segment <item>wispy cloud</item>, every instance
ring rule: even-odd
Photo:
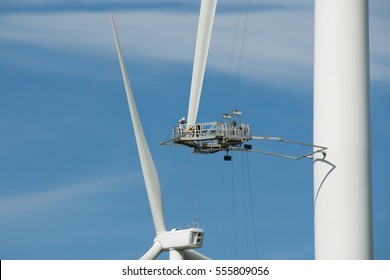
[[[64,11],[112,11],[110,12],[121,10],[149,10],[169,10],[173,9],[182,11],[183,12],[192,12],[198,9],[200,1],[196,0],[189,1],[173,0],[56,0],[52,1],[48,0],[39,0],[35,1],[21,0],[10,1],[6,0],[0,3],[0,15],[6,13],[33,12],[31,13]]]
[[[248,19],[241,71],[242,77],[255,81],[274,85],[283,83],[287,85],[294,83],[300,86],[311,84],[313,61],[314,9],[304,1],[297,0],[287,3],[279,1],[260,1],[255,3],[262,6],[262,8],[251,10]],[[19,53],[13,50],[15,44],[20,47],[32,46],[36,49],[66,55],[73,58],[82,57],[92,65],[107,57],[114,59],[115,55],[108,13],[99,11],[83,12],[67,11],[69,12],[33,13],[20,13],[4,15],[0,18],[1,25],[0,40],[4,43],[0,56],[3,61],[10,64],[18,63],[26,68],[39,64],[36,56],[30,54],[30,61],[18,59]],[[173,8],[169,10],[126,10],[114,13],[116,18],[124,54],[130,61],[145,59],[192,64],[198,15],[197,10],[193,13],[181,13]],[[208,63],[208,67],[224,73],[238,71],[238,60],[231,60],[239,57],[240,46],[243,33],[243,24],[241,19],[237,42],[233,42],[237,15],[222,12],[233,5],[230,1],[219,1],[219,12],[216,17]],[[375,10],[371,14],[371,77],[375,80],[388,81],[390,50],[385,47],[389,44],[388,28],[390,24],[389,18]],[[66,62],[50,63],[50,55],[46,63],[39,65],[43,70],[46,64],[50,71],[57,68],[66,67]],[[266,9],[271,3],[279,9]],[[80,1],[85,4],[93,3],[90,1]],[[178,3],[181,1],[165,1],[171,3]],[[43,5],[48,1],[37,1]],[[232,54],[233,44],[237,46]],[[129,1],[134,4],[140,1]]]
[[[380,14],[376,17],[372,17],[370,20],[370,65],[371,67],[370,71],[371,79],[376,81],[389,82],[390,80],[390,50],[388,46],[390,45],[390,36],[389,32],[390,26],[390,16],[383,18]],[[390,6],[388,10],[390,13]]]
[[[3,195],[0,199],[0,219],[1,223],[5,223],[21,216],[42,211],[49,213],[54,206],[62,203],[71,202],[71,201],[81,197],[90,197],[94,195],[106,195],[110,193],[125,191],[140,185],[138,183],[139,175],[134,174],[130,175],[117,174],[119,175],[110,174],[112,175],[100,175],[89,178],[85,178],[77,180],[73,180],[68,182],[56,183],[49,187],[43,188],[41,186],[39,191],[28,191],[28,188],[23,188],[24,191],[14,195]],[[68,203],[69,207],[71,207],[71,203]]]
[[[119,8],[124,9],[143,9],[147,10],[154,9],[185,9],[193,10],[200,5],[200,0],[127,0],[52,0],[39,0],[35,1],[23,0],[3,0],[0,6],[3,10],[9,11],[21,9],[22,10],[30,9],[49,8],[54,9],[58,8],[71,10],[78,9],[82,7],[87,7],[91,10],[95,9],[100,10],[103,8],[115,9]],[[235,10],[240,5],[250,5],[250,10],[259,9],[294,9],[298,8],[312,7],[314,4],[305,0],[296,0],[282,1],[272,0],[240,1],[242,2],[234,1],[219,0],[218,5],[218,10],[226,12]]]
[[[292,14],[281,12],[274,12],[265,14],[258,12],[250,15],[243,60],[242,75],[251,78],[262,78],[265,82],[276,75],[280,79],[295,79],[299,69],[309,72],[311,59],[311,39],[299,34],[311,34],[310,15],[306,15],[299,12]],[[0,40],[22,46],[29,46],[53,52],[92,57],[98,57],[110,55],[114,57],[111,29],[107,13],[73,13],[35,14],[18,14],[6,16],[1,19],[4,28],[0,31]],[[187,15],[176,13],[151,11],[153,12],[128,12],[115,14],[125,56],[135,59],[146,57],[153,59],[192,64],[197,24],[197,14]],[[222,14],[217,17],[209,58],[208,67],[223,72],[231,71],[229,64],[232,54],[233,36],[235,28],[235,17],[230,14]],[[10,63],[19,63],[14,58],[19,55],[8,49],[7,56],[3,58]],[[29,63],[24,60],[19,62],[29,68]],[[285,26],[289,26],[290,31],[286,33]],[[269,21],[273,22],[271,30]],[[32,66],[38,62],[31,61]],[[295,22],[293,26],[288,22]]]

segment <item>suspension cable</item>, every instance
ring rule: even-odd
[[[187,185],[188,187],[188,193],[189,199],[191,202],[191,209],[193,221],[197,220],[197,215],[196,213],[197,209],[197,205],[195,204],[195,200],[193,192],[193,186],[192,184],[193,180],[192,176],[191,176],[193,172],[192,171],[191,160],[189,160],[189,155],[190,155],[187,149],[185,149],[186,156],[187,160],[186,161],[188,164],[187,173],[188,173],[187,177],[188,181]]]
[[[243,56],[245,47],[245,43],[247,28],[248,18],[249,12],[249,8],[250,0],[247,0],[246,12],[244,24],[244,28],[241,45],[240,54],[238,64],[238,73],[235,95],[234,100],[234,104],[236,108],[237,106],[238,94],[240,90],[241,75]]]
[[[245,227],[245,231],[246,249],[246,253],[249,259],[249,236],[248,232],[249,228],[248,223],[247,206],[247,202],[246,185],[245,181],[244,162],[242,153],[240,153],[241,163],[241,168],[242,182],[243,188],[244,206],[244,213]]]
[[[223,249],[224,259],[227,259],[227,254],[226,250],[227,242],[227,225],[225,213],[227,212],[223,211],[222,212],[223,230]],[[222,192],[221,190],[222,196],[222,209],[225,209],[226,205],[225,198],[225,176],[224,165],[220,165],[222,166],[222,173],[221,171],[222,177]]]
[[[238,258],[238,250],[237,241],[238,243],[237,236],[237,218],[236,203],[235,199],[236,197],[234,177],[234,161],[231,161],[231,173],[232,183],[233,201],[233,231],[234,249],[234,253]]]
[[[252,192],[252,187],[250,173],[250,168],[248,156],[248,153],[244,153],[246,154],[247,167],[248,177],[249,193],[250,201],[251,217],[253,233],[255,249],[255,258],[258,259],[258,255],[257,238],[255,223],[254,218],[253,199]]]

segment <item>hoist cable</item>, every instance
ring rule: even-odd
[[[237,220],[236,201],[235,202],[236,194],[235,188],[234,165],[233,161],[231,161],[231,173],[232,183],[233,201],[233,232],[234,248],[234,252],[236,257],[238,257],[238,252],[237,241],[238,243],[237,236]]]
[[[244,161],[242,153],[240,153],[241,163],[241,168],[242,182],[243,188],[244,206],[244,212],[245,230],[246,249],[246,253],[249,258],[249,236],[248,232],[249,228],[248,224],[247,205],[247,200],[246,187],[245,178],[244,165]]]
[[[195,200],[193,192],[193,184],[192,186],[193,179],[192,175],[193,173],[193,169],[191,165],[191,160],[189,160],[189,154],[188,150],[185,150],[186,154],[186,158],[187,158],[186,162],[188,163],[187,168],[187,174],[188,184],[187,182],[188,189],[188,193],[189,199],[191,202],[191,207],[193,220],[195,220],[197,217],[196,211],[197,209],[197,205],[195,204]]]
[[[253,203],[252,188],[250,172],[250,168],[248,156],[248,153],[246,153],[247,168],[248,174],[249,195],[250,199],[250,205],[252,221],[253,234],[254,238],[255,255],[255,259],[258,259],[258,252],[257,241],[256,226],[255,228],[254,213]]]
[[[238,74],[236,88],[234,100],[234,104],[236,108],[237,106],[237,100],[238,94],[240,90],[241,74],[243,57],[245,46],[245,42],[247,30],[248,17],[249,13],[249,4],[250,0],[247,0],[246,15],[245,14],[244,28],[241,45],[240,54],[238,64]]]
[[[226,253],[227,239],[227,232],[226,217],[225,215],[226,211],[222,211],[223,232],[223,249],[224,259],[227,259]],[[222,173],[221,171],[222,177],[222,192],[221,190],[222,196],[221,194],[222,200],[222,208],[220,209],[225,209],[226,205],[225,200],[225,176],[224,165],[222,165]]]

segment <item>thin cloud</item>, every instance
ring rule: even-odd
[[[4,28],[0,32],[0,40],[20,45],[44,49],[54,52],[63,53],[81,56],[86,55],[90,58],[105,55],[115,56],[112,40],[111,27],[106,13],[73,13],[38,14],[25,14],[11,15],[2,18]],[[310,38],[299,38],[300,33],[296,32],[298,38],[292,38],[284,28],[290,21],[295,23],[295,27],[290,25],[290,29],[298,31],[307,30],[308,20],[300,20],[302,13],[292,14],[279,12],[251,14],[245,46],[243,71],[243,75],[252,78],[262,77],[265,82],[279,71],[283,79],[295,79],[296,68],[305,68],[306,73],[310,66],[310,59],[307,54],[310,49]],[[125,56],[135,59],[146,58],[192,64],[197,24],[197,15],[185,15],[178,13],[154,12],[128,12],[115,14],[118,28]],[[222,14],[217,18],[210,51],[208,67],[223,72],[230,72],[229,66],[225,64],[232,56],[232,42],[235,20],[231,14]],[[8,63],[15,63],[10,54],[8,49],[8,55],[4,59],[8,59]],[[273,22],[273,29],[269,29],[269,21]]]
[[[370,73],[371,80],[386,82],[390,82],[390,51],[389,47],[390,41],[389,31],[390,25],[390,17],[386,18],[380,16],[374,17],[370,20]]]
[[[283,84],[289,87],[293,84],[309,86],[312,82],[314,21],[313,9],[303,1],[295,1],[289,5],[278,3],[283,9],[265,9],[272,1],[260,1],[264,8],[252,11],[249,15],[241,68],[237,59],[231,62],[232,57],[237,58],[243,34],[243,25],[239,26],[239,36],[237,42],[233,42],[236,19],[236,15],[229,13],[217,13],[208,62],[208,69],[213,69],[223,73],[229,73],[240,70],[243,78],[273,86]],[[50,72],[65,67],[70,63],[62,60],[40,64],[34,55],[29,55],[27,50],[25,57],[31,59],[31,63],[16,58],[21,54],[12,48],[16,45],[20,47],[32,47],[54,53],[67,55],[76,61],[79,56],[85,61],[78,71],[89,72],[82,69],[95,64],[105,57],[104,63],[116,59],[108,13],[104,12],[54,12],[52,13],[24,13],[3,15],[0,19],[2,27],[0,31],[0,41],[4,43],[0,56],[4,63],[27,67],[39,64],[43,70],[46,66]],[[152,61],[162,61],[192,64],[198,16],[197,12],[189,14],[172,10],[128,10],[114,13],[125,57],[131,61],[148,58]],[[371,79],[388,82],[390,54],[387,32],[390,21],[375,9],[370,20],[371,28]],[[221,0],[218,7],[223,10],[233,4]],[[232,44],[237,44],[238,48],[232,53]],[[294,5],[305,8],[289,8]],[[75,69],[74,62],[69,68]],[[169,1],[174,4],[179,1]]]
[[[90,179],[74,180],[71,182],[66,182],[54,184],[53,186],[40,191],[19,193],[15,195],[2,196],[0,199],[0,221],[5,222],[30,213],[36,211],[50,211],[51,208],[61,202],[68,202],[80,197],[95,195],[107,195],[108,193],[121,192],[133,187],[140,186],[136,182],[139,176],[134,174],[132,175],[109,175],[97,177]]]
[[[181,0],[52,0],[39,0],[35,1],[23,0],[3,0],[0,6],[3,11],[33,10],[31,11],[54,10],[58,9],[75,10],[85,8],[92,10],[99,10],[106,9],[111,10],[122,9],[155,10],[177,10],[177,9],[190,11],[194,11],[200,6],[200,0],[189,0],[185,1]],[[243,2],[223,0],[218,0],[218,10],[224,12],[237,12],[237,6],[249,6],[251,11],[261,9],[261,10],[284,9],[297,9],[313,7],[313,3],[306,0],[292,0],[288,1],[262,0],[252,1],[248,0]]]

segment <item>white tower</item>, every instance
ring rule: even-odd
[[[315,0],[315,42],[314,77],[314,143],[328,147],[327,154],[324,160],[318,154],[314,160],[315,254],[315,259],[369,259],[373,257],[372,242],[371,167],[369,80],[368,37],[368,0]]]

